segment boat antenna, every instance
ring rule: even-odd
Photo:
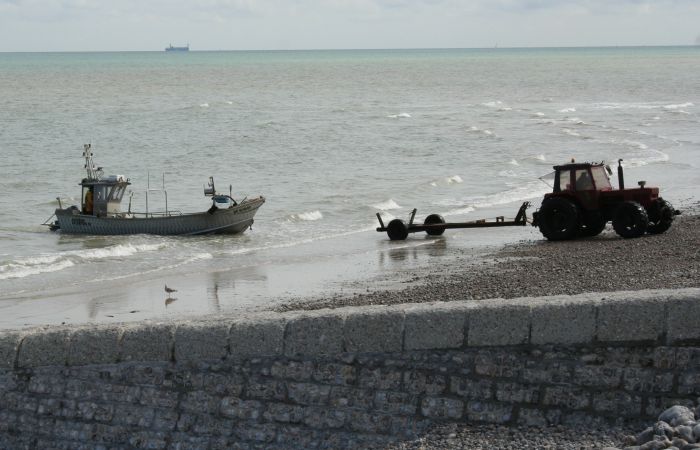
[[[95,166],[93,159],[93,154],[91,150],[91,144],[84,144],[83,156],[85,159],[85,168],[87,172],[87,178],[93,180],[98,180],[101,170]]]

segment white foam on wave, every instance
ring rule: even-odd
[[[448,216],[451,215],[463,215],[475,211],[475,208],[471,206],[467,206],[463,207],[447,211],[444,215]]]
[[[544,117],[545,115],[544,113],[540,112],[536,112],[532,115],[535,117]]]
[[[22,278],[43,273],[54,272],[62,270],[75,265],[71,260],[64,260],[49,264],[17,264],[11,263],[1,266],[0,267],[0,279]]]
[[[165,244],[144,244],[140,245],[128,244],[122,244],[109,247],[83,250],[77,250],[67,251],[55,254],[41,255],[19,259],[0,266],[0,279],[17,278],[21,278],[42,273],[59,271],[87,261],[91,261],[112,258],[121,259],[135,254],[141,252],[158,250],[165,247]]]
[[[202,108],[207,108],[209,107],[209,103],[205,103],[207,102],[200,104],[199,106]]]
[[[622,141],[622,144],[643,150],[649,149],[647,145],[641,142],[626,139]]]
[[[586,125],[588,124],[581,119],[577,117],[570,117],[572,118],[567,118],[567,121],[572,123],[576,125]]]
[[[503,112],[511,111],[514,109],[511,107],[502,107],[497,110]]]
[[[407,118],[411,118],[412,116],[408,113],[401,113],[397,114],[394,114],[386,116],[389,118],[396,119]]]
[[[565,108],[558,111],[558,112],[563,113],[567,113],[576,112],[576,108],[572,107],[568,108]]]
[[[507,190],[492,194],[475,198],[471,203],[474,207],[483,208],[502,205],[519,201],[522,201],[542,196],[546,193],[551,192],[551,188],[540,181],[528,182],[516,187]]]
[[[456,184],[463,183],[463,179],[458,175],[454,175],[446,178],[446,182],[449,184]]]
[[[231,105],[233,105],[233,101],[226,101],[226,104]]]
[[[515,171],[511,170],[503,170],[499,172],[498,171],[498,175],[502,177],[506,177],[511,178],[518,177],[518,175]]]
[[[495,100],[497,101],[491,101],[482,103],[483,106],[494,108],[500,108],[503,103],[501,101]]]
[[[625,167],[636,167],[645,166],[649,164],[656,163],[661,163],[669,161],[670,159],[669,155],[661,151],[654,149],[649,149],[650,154],[644,157],[636,158],[625,158]]]
[[[534,159],[541,161],[546,161],[546,158],[544,154],[541,154],[533,156]]]
[[[565,134],[576,137],[579,137],[582,136],[578,133],[568,128],[563,128],[562,130]]]
[[[677,110],[694,106],[695,105],[691,102],[684,102],[686,103],[678,104],[671,104],[663,106],[664,109],[669,110]]]
[[[376,204],[371,205],[372,208],[377,209],[383,211],[399,209],[402,207],[398,204],[391,198],[387,200]]]
[[[293,214],[289,216],[290,220],[295,221],[314,221],[323,219],[323,215],[318,209],[313,211],[309,211],[298,214]]]
[[[512,158],[509,162],[509,164],[514,166],[518,166],[520,165],[517,160],[513,159]]]

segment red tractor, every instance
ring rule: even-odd
[[[546,194],[539,210],[533,214],[533,225],[538,226],[545,237],[550,240],[564,240],[597,235],[603,231],[607,222],[612,221],[613,227],[617,234],[624,238],[632,238],[641,236],[646,232],[659,235],[669,229],[677,212],[669,202],[659,197],[659,187],[646,187],[644,181],[640,181],[637,188],[625,189],[622,165],[619,159],[618,164],[619,189],[614,189],[610,182],[611,168],[601,163],[574,163],[555,166],[553,192]]]

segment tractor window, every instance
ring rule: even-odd
[[[576,190],[579,191],[589,190],[593,190],[594,188],[593,182],[588,169],[580,169],[576,171]]]
[[[591,171],[593,176],[594,182],[597,190],[607,191],[608,190],[612,190],[611,184],[604,167],[599,166],[597,167],[592,167]]]
[[[568,170],[562,170],[564,171],[560,171],[559,176],[560,176],[559,181],[559,190],[562,191],[568,191],[572,190],[571,183],[571,172]]]

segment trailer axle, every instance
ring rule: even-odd
[[[525,226],[527,223],[526,209],[530,206],[530,202],[524,202],[520,207],[514,219],[510,221],[506,221],[503,216],[496,217],[494,222],[483,219],[466,222],[446,223],[443,217],[437,214],[432,214],[427,216],[423,224],[413,224],[417,209],[414,208],[411,213],[408,224],[400,219],[393,219],[385,227],[385,225],[379,213],[376,213],[380,226],[375,230],[379,232],[386,232],[390,240],[405,240],[409,233],[425,231],[429,235],[438,236],[443,234],[446,229],[469,228],[479,228],[513,226]]]

